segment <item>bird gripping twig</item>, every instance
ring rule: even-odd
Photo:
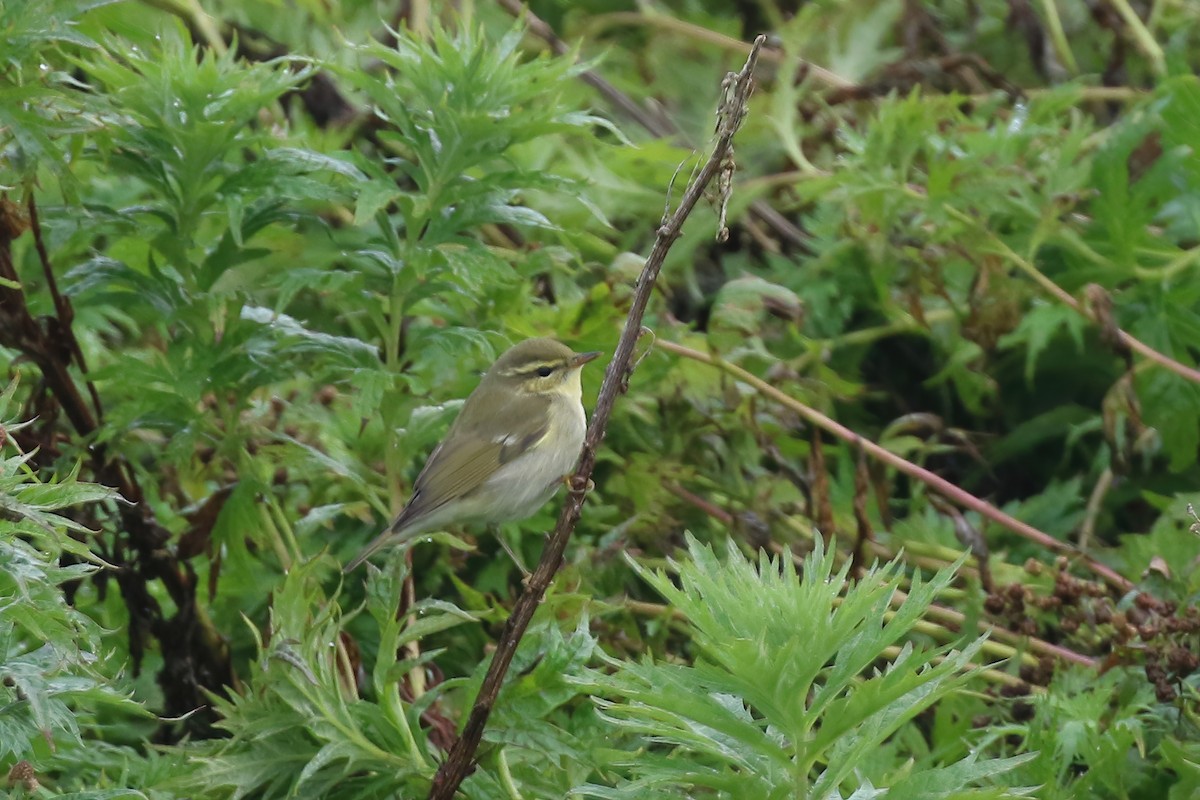
[[[639,277],[623,331],[605,374],[577,468],[570,481],[573,491],[568,493],[553,533],[549,537],[540,560],[512,610],[499,639],[493,658],[462,732],[436,774],[428,796],[429,800],[451,800],[459,787],[472,770],[483,731],[519,643],[562,560],[567,543],[581,515],[585,492],[596,461],[596,451],[603,438],[618,394],[626,388],[635,346],[642,330],[642,320],[656,280],[672,243],[679,237],[683,225],[713,179],[722,176],[718,183],[719,242],[729,234],[725,228],[725,208],[732,189],[733,158],[732,139],[746,117],[748,100],[753,90],[753,72],[766,37],[757,37],[741,71],[727,74],[722,84],[722,98],[717,110],[716,139],[708,160],[687,187],[675,212],[664,216],[657,229],[655,242]]]

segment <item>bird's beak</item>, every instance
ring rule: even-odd
[[[578,368],[602,355],[602,351],[591,351],[577,354],[571,359],[571,363],[572,367]]]

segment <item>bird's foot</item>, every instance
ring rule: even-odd
[[[575,475],[568,475],[563,477],[563,481],[569,491],[578,494],[585,494],[594,490],[595,486],[594,482],[589,478],[584,481],[577,480]]]

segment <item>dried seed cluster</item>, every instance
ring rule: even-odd
[[[1006,627],[1019,633],[1106,657],[1103,668],[1140,663],[1160,702],[1170,702],[1178,696],[1178,685],[1200,667],[1200,607],[1191,604],[1180,608],[1178,604],[1140,591],[1130,598],[1114,599],[1105,584],[1071,576],[1067,558],[1059,557],[1053,568],[1053,587],[1047,595],[1036,586],[1016,582],[996,588],[985,598],[984,609]],[[1054,662],[1044,658],[1037,668],[1023,668],[1021,678],[1029,683],[1045,685],[1053,675]],[[1024,565],[1029,575],[1042,576],[1047,566],[1032,559]]]

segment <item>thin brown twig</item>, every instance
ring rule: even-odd
[[[60,294],[44,241],[34,194],[30,192],[27,199],[29,222],[35,245],[58,320],[60,332],[64,337],[78,368],[83,376],[93,405],[97,422],[103,422],[103,412],[101,402],[95,385],[88,375],[88,368],[81,348],[73,329],[74,311],[69,299]]]
[[[594,70],[588,69],[580,73],[580,79],[591,86],[622,113],[654,136],[660,138],[681,137],[680,131],[664,114],[654,115],[637,103],[606,80]],[[750,215],[771,229],[781,238],[793,246],[805,250],[809,247],[807,239],[802,231],[768,203],[759,198],[749,204]],[[523,20],[532,33],[546,42],[554,53],[561,56],[570,52],[570,48],[555,32],[551,26],[527,8],[518,0],[497,0],[500,6],[513,16]],[[683,142],[684,146],[691,147],[691,143]],[[744,45],[748,50],[753,46]]]
[[[1098,479],[1090,495],[1085,507],[1085,515],[1080,527],[1077,545],[1081,551],[1088,552],[1091,544],[1091,539],[1095,529],[1096,520],[1103,506],[1103,501],[1112,487],[1115,476],[1112,468],[1105,468]]]
[[[734,515],[703,497],[675,483],[666,483],[663,488],[713,518],[730,527],[734,524]]]
[[[811,407],[793,398],[751,373],[718,357],[672,342],[660,339],[657,348],[713,366],[725,371],[804,418],[808,422],[863,450],[872,457],[925,484],[948,500],[976,512],[1011,531],[1052,551],[1076,558],[1088,568],[1122,592],[1130,590],[1134,584],[1111,568],[1082,553],[1069,543],[1063,542],[1017,519],[939,476],[901,457],[851,430]]]
[[[722,49],[744,55],[749,53],[751,45],[739,39],[669,15],[633,11],[629,12],[613,12],[591,16],[587,22],[588,31],[592,32],[620,25],[653,26],[717,46]],[[853,82],[824,67],[807,60],[802,60],[798,63],[820,83],[829,88],[841,89],[855,86]],[[761,53],[762,60],[776,64],[784,64],[785,54],[774,46],[766,46]]]
[[[1019,254],[998,236],[988,229],[978,220],[950,206],[944,206],[947,213],[988,236],[1001,253],[1045,291],[1067,306],[1093,322],[1099,322],[1084,304],[1049,278],[1033,263]],[[1129,349],[1186,379],[1200,384],[1200,370],[1186,365],[1156,350],[1114,325],[1113,331],[1117,344]]]
[[[594,88],[625,115],[636,122],[653,135],[660,137],[672,136],[676,131],[669,121],[655,117],[593,70],[585,70],[580,76],[581,80]],[[497,0],[506,12],[523,21],[530,32],[547,43],[555,54],[560,56],[567,55],[570,51],[569,46],[556,33],[551,26],[517,0]]]
[[[605,374],[577,468],[570,480],[570,490],[555,528],[547,542],[541,558],[507,620],[481,687],[461,734],[435,776],[428,796],[429,800],[451,800],[463,780],[471,773],[483,731],[517,647],[563,558],[567,544],[580,516],[599,447],[617,398],[627,388],[635,346],[642,333],[642,321],[651,293],[668,251],[680,235],[684,222],[704,195],[706,188],[726,164],[734,136],[744,119],[753,84],[753,71],[765,37],[759,36],[742,70],[736,74],[731,90],[724,93],[718,112],[718,130],[712,153],[696,178],[689,184],[675,212],[660,222],[653,247],[638,280],[625,325]]]
[[[207,694],[220,693],[235,683],[229,651],[222,637],[196,606],[196,574],[167,544],[171,537],[146,502],[131,465],[118,455],[110,458],[103,442],[87,448],[96,482],[115,488],[124,502],[116,503],[117,528],[122,534],[114,538],[113,551],[104,557],[117,567],[111,573],[119,587],[130,617],[130,650],[136,674],[144,652],[144,640],[147,632],[157,638],[163,663],[158,676],[164,695],[166,717],[186,717],[186,726],[194,733],[210,735],[213,716]],[[38,368],[47,388],[81,438],[94,437],[100,425],[71,374],[72,353],[63,347],[65,335],[32,315],[12,257],[12,242],[31,226],[31,218],[19,205],[0,197],[0,345],[19,351]],[[150,583],[160,580],[175,609],[168,613]]]

